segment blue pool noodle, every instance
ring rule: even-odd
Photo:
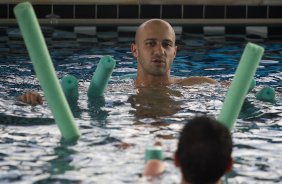
[[[247,93],[250,88],[250,85],[262,56],[264,51],[263,47],[250,43],[249,42],[246,46],[235,74],[234,78],[228,91],[218,118],[218,121],[222,123],[230,130],[232,129],[242,107],[245,97]]]
[[[14,12],[20,28],[30,57],[34,67],[36,73],[50,108],[63,138],[67,140],[71,140],[78,139],[80,136],[79,130],[76,124],[61,87],[53,66],[50,55],[48,50],[36,16],[32,6],[29,2],[19,3],[14,9]]]
[[[109,79],[116,64],[116,62],[112,57],[108,56],[105,56],[100,59],[100,60],[95,71],[91,80],[90,85],[88,91],[88,98],[91,99],[97,97],[103,96],[105,90],[107,86],[108,82]]]

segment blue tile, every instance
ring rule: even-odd
[[[7,28],[5,27],[0,27],[0,36],[7,36]]]
[[[228,34],[246,34],[246,30],[245,26],[225,26],[225,33]]]
[[[183,33],[200,34],[203,34],[203,26],[183,26]]]
[[[96,29],[97,32],[117,32],[117,26],[97,26]]]

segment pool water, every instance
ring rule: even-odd
[[[71,108],[82,135],[76,143],[68,143],[63,141],[46,102],[41,106],[28,106],[16,101],[15,97],[30,89],[42,93],[18,30],[12,27],[9,31],[10,37],[7,42],[0,44],[0,143],[0,183],[95,183],[99,184],[114,183],[162,183],[166,184],[179,183],[180,179],[180,171],[174,167],[172,157],[175,150],[180,130],[187,121],[196,115],[207,115],[217,117],[220,111],[227,89],[219,84],[212,86],[207,85],[188,87],[182,87],[174,85],[168,87],[139,89],[134,88],[134,82],[131,78],[120,80],[121,76],[136,73],[136,62],[130,52],[130,39],[121,41],[103,40],[93,41],[89,36],[89,41],[83,41],[73,38],[70,33],[55,30],[46,40],[59,78],[69,74],[74,75],[79,81],[79,99],[77,104],[72,104]],[[247,96],[238,120],[232,132],[234,144],[233,158],[235,162],[233,171],[222,178],[227,183],[282,183],[282,88],[282,42],[267,40],[257,43],[265,48],[265,52],[255,77],[257,84],[256,88],[251,92]],[[195,37],[188,35],[179,35],[178,43],[178,53],[172,68],[172,75],[181,77],[192,76],[208,76],[220,81],[231,80],[233,76],[246,42],[238,41],[230,41],[217,37]],[[86,94],[91,78],[99,60],[103,55],[110,55],[118,62],[103,98],[99,98],[89,101]],[[141,177],[144,164],[144,153],[147,146],[153,145],[156,140],[162,143],[165,156],[166,171],[161,177],[149,181]],[[259,101],[254,96],[256,92],[264,86],[272,86],[276,91],[276,101],[272,103]],[[129,143],[129,147],[125,149],[119,146],[123,143]]]

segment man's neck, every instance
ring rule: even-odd
[[[172,78],[171,78],[169,73],[163,76],[158,76],[148,75],[137,74],[137,77],[135,83],[136,87],[145,87],[162,86],[167,86],[175,82],[174,81]]]

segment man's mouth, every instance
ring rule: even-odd
[[[152,59],[152,62],[157,63],[161,63],[159,64],[164,63],[165,63],[165,59],[159,58],[156,58]]]

